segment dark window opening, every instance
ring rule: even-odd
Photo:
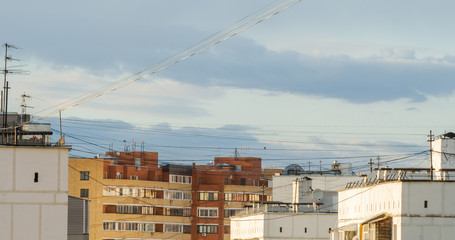
[[[241,185],[246,185],[246,178],[241,178]]]
[[[89,189],[81,189],[80,192],[80,197],[88,198],[89,196]]]
[[[424,202],[424,208],[428,208],[428,201],[426,199]]]
[[[80,174],[80,180],[89,180],[89,171],[81,171]]]
[[[280,227],[280,234],[282,231],[282,227]]]
[[[38,172],[35,172],[34,175],[34,181],[35,183],[38,182]]]
[[[307,233],[307,228],[305,226],[304,232]]]

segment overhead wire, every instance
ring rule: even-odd
[[[111,92],[118,90],[146,77],[157,73],[171,66],[203,52],[210,48],[231,38],[276,15],[288,9],[301,1],[302,0],[287,0],[260,14],[253,15],[249,14],[250,18],[243,18],[226,31],[222,32],[218,32],[210,36],[205,40],[175,55],[163,60],[158,63],[153,65],[130,76],[111,83],[88,93],[72,99],[69,99],[59,104],[37,112],[33,114],[35,115],[43,113],[43,115],[23,124],[25,124],[38,121],[54,115],[59,112],[73,108]]]

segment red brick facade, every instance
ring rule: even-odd
[[[219,157],[215,158],[213,164],[200,166],[193,164],[192,166],[172,165],[158,166],[158,153],[154,152],[108,152],[106,155],[113,158],[104,160],[104,171],[107,179],[133,179],[155,181],[171,182],[171,176],[176,179],[191,179],[192,200],[191,205],[191,239],[212,239],[225,240],[225,234],[229,234],[229,221],[225,215],[225,207],[229,206],[229,201],[234,201],[231,210],[242,208],[251,201],[265,201],[271,198],[264,195],[264,190],[267,185],[267,181],[263,179],[261,164],[261,159],[252,157]],[[232,192],[241,192],[245,193],[230,193],[230,200],[225,200],[225,190],[228,185]],[[200,212],[211,211],[216,212],[216,216],[201,216]],[[159,227],[154,231],[163,231]],[[201,233],[201,231],[208,231],[208,233]],[[204,229],[207,225],[209,230]],[[256,194],[253,199],[252,194]]]

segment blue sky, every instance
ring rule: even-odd
[[[246,149],[243,154],[273,159],[278,155],[290,161],[280,161],[274,165],[286,165],[295,157],[305,159],[323,156],[340,157],[412,153],[425,150],[426,134],[432,129],[437,135],[454,129],[453,119],[455,58],[454,31],[450,31],[455,18],[451,11],[455,4],[451,1],[362,1],[358,0],[336,1],[319,0],[302,2],[258,25],[202,53],[131,85],[63,113],[64,117],[121,122],[132,128],[145,129],[166,128],[180,139],[151,134],[134,138],[138,141],[152,142],[159,138],[169,146],[196,146],[220,147],[213,152],[194,154],[194,158],[210,159],[217,154],[230,155],[235,147]],[[10,1],[3,4],[0,14],[5,21],[0,21],[0,42],[14,44],[21,48],[12,52],[32,74],[25,76],[11,76],[11,109],[19,109],[18,95],[25,92],[32,96],[29,112],[33,113],[101,87],[148,67],[191,46],[248,15],[285,1],[160,1],[135,0],[126,2],[96,1],[63,2],[59,1]],[[131,141],[135,134],[108,134],[100,128],[95,129],[107,139],[97,139],[96,143],[106,146],[111,139]],[[318,152],[286,151],[275,154],[252,151],[266,146],[270,149],[310,149]],[[157,149],[155,145],[148,150],[160,152],[164,158],[179,151],[172,148]],[[228,137],[223,139],[225,126],[231,126],[228,135],[245,136],[248,140]],[[199,136],[197,142],[187,138],[192,134]],[[416,148],[396,147],[413,144]],[[208,134],[221,136],[203,138]],[[93,154],[103,149],[92,149]]]

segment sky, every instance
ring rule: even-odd
[[[418,154],[428,149],[427,136],[431,129],[435,135],[454,130],[455,75],[455,32],[450,30],[455,19],[451,11],[455,6],[455,2],[446,0],[424,1],[369,1],[353,0],[337,1],[302,1],[280,13],[198,54],[127,86],[62,112],[67,143],[73,145],[72,156],[94,156],[112,148],[119,150],[143,144],[146,151],[158,151],[161,161],[187,163],[193,161],[203,164],[218,156],[233,156],[236,147],[241,156],[262,157],[264,167],[283,167],[294,162],[305,166],[320,165],[328,169],[333,161],[350,162],[363,172],[369,159],[378,156],[389,165],[426,166],[429,155]],[[256,0],[187,1],[161,0],[103,1],[81,1],[73,2],[46,0],[42,1],[6,1],[0,10],[0,43],[14,44],[19,49],[9,49],[9,55],[22,61],[9,62],[9,66],[26,65],[15,68],[30,71],[28,75],[8,75],[11,88],[9,110],[19,112],[20,96],[24,92],[31,96],[27,101],[27,112],[38,118],[48,108],[132,75],[197,44],[216,32],[230,30],[235,23],[286,1]],[[59,126],[55,116],[41,121],[53,122],[56,130]]]

